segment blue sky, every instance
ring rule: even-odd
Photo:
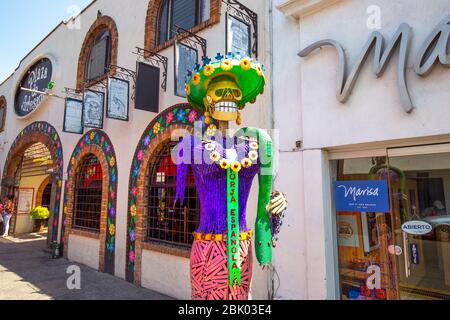
[[[77,6],[82,9],[92,1],[90,0],[0,0],[0,83],[8,77],[17,67],[22,58],[27,54],[52,30],[63,20],[65,20],[73,14],[72,6]]]

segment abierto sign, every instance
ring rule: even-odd
[[[413,235],[422,235],[427,234],[431,232],[433,228],[432,225],[424,221],[416,220],[414,221],[409,221],[403,224],[402,226],[402,230],[407,233]]]
[[[52,62],[47,58],[43,58],[36,63],[29,69],[20,82],[18,86],[15,98],[14,110],[17,116],[22,118],[27,116],[37,109],[44,99],[44,95],[34,92],[25,91],[20,88],[24,88],[40,92],[45,92],[52,78]]]
[[[335,194],[336,210],[339,211],[362,212],[389,212],[389,203],[388,186],[386,180],[360,180],[356,181],[335,181]]]

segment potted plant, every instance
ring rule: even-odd
[[[33,208],[30,212],[30,216],[34,221],[34,232],[41,232],[45,228],[48,221],[50,215],[49,210],[45,207],[40,206]]]

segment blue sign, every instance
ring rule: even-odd
[[[388,186],[386,180],[361,180],[357,181],[336,181],[335,188],[336,210],[339,211],[364,212],[389,212],[389,203]]]

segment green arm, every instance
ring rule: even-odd
[[[272,159],[273,155],[272,148],[272,138],[264,131],[257,128],[243,128],[244,135],[258,138],[259,146],[260,144],[260,153],[261,171],[259,175],[259,190],[257,215],[255,229],[255,234],[256,244],[255,242],[256,255],[258,262],[262,265],[270,265],[272,261],[272,240],[270,216],[267,207],[271,199],[272,185]]]

